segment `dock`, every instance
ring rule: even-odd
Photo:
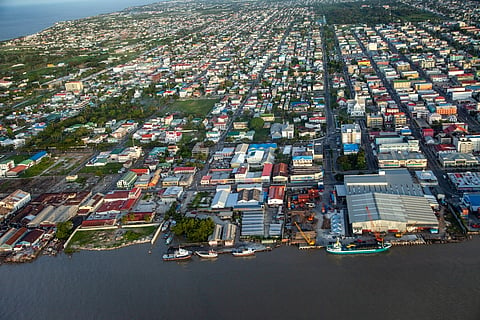
[[[157,240],[161,232],[161,230],[165,222],[164,220],[159,226],[156,231],[151,241],[151,245],[153,246]]]

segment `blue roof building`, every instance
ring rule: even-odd
[[[480,193],[464,193],[463,199],[462,199],[465,204],[469,207],[470,211],[475,213],[479,211],[480,207]]]
[[[37,162],[39,161],[46,156],[47,156],[47,152],[45,151],[41,151],[37,153],[31,157],[30,156],[30,160],[35,161],[33,162]]]
[[[343,147],[344,154],[355,154],[359,152],[359,145],[357,144],[344,144]]]

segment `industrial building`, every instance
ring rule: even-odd
[[[272,186],[269,188],[268,199],[268,205],[271,206],[276,206],[283,205],[285,194],[285,186]]]
[[[238,227],[234,224],[228,222],[223,225],[216,224],[213,232],[208,239],[209,245],[214,246],[223,244],[225,246],[233,246],[234,244],[237,231]]]
[[[54,226],[58,223],[67,221],[76,215],[79,207],[78,205],[71,205],[73,206],[65,205],[61,205],[57,207],[50,205],[45,208],[30,222],[26,225],[30,228],[35,227],[49,227]]]
[[[413,182],[412,177],[406,169],[392,169],[381,171],[377,174],[345,176],[343,188],[337,188],[338,194],[346,196],[349,220],[355,233],[361,233],[365,231],[383,232],[392,231],[412,231],[412,229],[425,229],[438,228],[438,221],[420,185]]]
[[[284,163],[279,163],[274,165],[273,170],[272,177],[272,181],[275,183],[284,183],[288,181],[288,165]]]
[[[263,237],[265,234],[265,214],[263,210],[256,211],[247,211],[242,213],[242,217],[241,234],[242,237],[255,236],[259,236]]]
[[[377,174],[359,175],[347,175],[344,179],[344,189],[343,194],[350,195],[374,192],[392,194],[396,194],[418,196],[424,196],[423,191],[420,185],[414,183],[407,169],[388,169],[381,171]]]
[[[467,208],[468,206],[469,211],[475,214],[480,214],[480,193],[464,193],[462,200],[462,202]]]
[[[413,231],[413,229],[423,229],[438,228],[438,221],[432,210],[428,201],[425,197],[409,196],[396,194],[374,193],[366,193],[362,194],[357,194],[347,197],[348,216],[354,233],[361,233],[365,231],[380,232],[386,232],[391,231],[398,232]]]

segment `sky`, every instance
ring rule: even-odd
[[[90,0],[0,0],[0,3],[3,5],[15,6],[22,5],[43,4],[61,3],[74,2],[85,2]]]

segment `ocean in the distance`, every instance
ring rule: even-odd
[[[75,1],[69,0],[44,0],[34,1],[0,0],[0,41],[11,39],[35,33],[45,29],[60,21],[74,20],[91,16],[118,11],[128,7],[144,5],[161,1],[159,0],[80,0]]]

